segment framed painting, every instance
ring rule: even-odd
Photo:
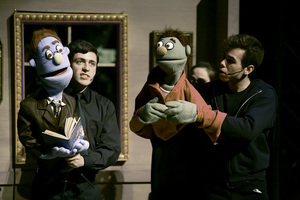
[[[46,28],[55,30],[65,46],[75,39],[83,39],[89,41],[97,48],[100,59],[97,68],[97,73],[93,82],[90,87],[112,101],[116,108],[121,140],[122,150],[118,161],[125,162],[128,158],[128,64],[128,27],[128,16],[125,14],[98,14],[76,13],[53,13],[31,12],[23,12],[15,11],[12,17],[13,25],[13,56],[12,63],[14,111],[13,115],[14,147],[15,164],[25,164],[26,158],[26,153],[24,148],[18,139],[17,128],[17,115],[21,101],[28,96],[35,90],[35,84],[36,80],[35,69],[31,68],[29,64],[30,54],[30,43],[33,31],[43,28]]]

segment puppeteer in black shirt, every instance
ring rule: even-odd
[[[116,112],[115,108],[112,102],[107,98],[87,87],[83,93],[80,101],[82,109],[85,119],[85,127],[86,135],[90,144],[87,155],[82,155],[84,158],[84,166],[82,170],[93,171],[96,173],[100,170],[105,168],[115,163],[117,160],[121,151],[120,140],[120,135],[117,121]],[[69,88],[65,91],[71,95],[75,95],[72,91],[71,93]]]

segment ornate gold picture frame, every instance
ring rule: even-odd
[[[12,17],[13,27],[13,53],[14,59],[12,59],[13,79],[13,87],[14,111],[13,115],[14,155],[15,164],[25,164],[26,158],[26,154],[24,148],[18,139],[17,128],[17,114],[19,110],[20,103],[25,97],[29,95],[34,83],[33,71],[28,63],[29,57],[29,44],[32,37],[32,33],[35,29],[44,28],[50,28],[55,30],[58,34],[65,46],[75,39],[84,39],[94,44],[97,48],[101,58],[97,68],[98,73],[91,87],[95,90],[112,100],[116,108],[119,125],[122,147],[122,151],[119,157],[119,161],[123,162],[128,160],[128,66],[128,27],[128,16],[125,14],[94,14],[72,13],[57,13],[23,12],[15,11]]]
[[[3,96],[2,91],[3,91],[2,87],[3,89],[3,83],[2,78],[3,80],[3,73],[2,75],[3,71],[2,69],[3,67],[3,52],[2,48],[3,50],[3,46],[0,38],[0,104],[1,104]]]

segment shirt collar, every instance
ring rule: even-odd
[[[53,100],[55,99],[49,96],[47,99],[47,103],[48,105],[52,102],[61,102],[61,106],[65,106],[66,104],[61,100]]]
[[[91,89],[88,87],[81,93],[82,95],[81,99],[85,100],[86,102],[90,102],[91,100]],[[65,89],[65,92],[70,95],[74,97],[76,94],[74,90],[71,88],[69,87]]]
[[[82,97],[86,102],[90,102],[91,94],[90,95],[91,92],[89,87],[87,87],[82,93]]]

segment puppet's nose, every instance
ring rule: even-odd
[[[157,54],[162,56],[166,54],[167,52],[167,51],[166,47],[162,46],[159,46],[161,47],[158,47],[156,51],[157,51]]]
[[[63,61],[63,55],[60,53],[55,53],[54,58],[53,58],[55,63],[57,64],[61,64]]]

